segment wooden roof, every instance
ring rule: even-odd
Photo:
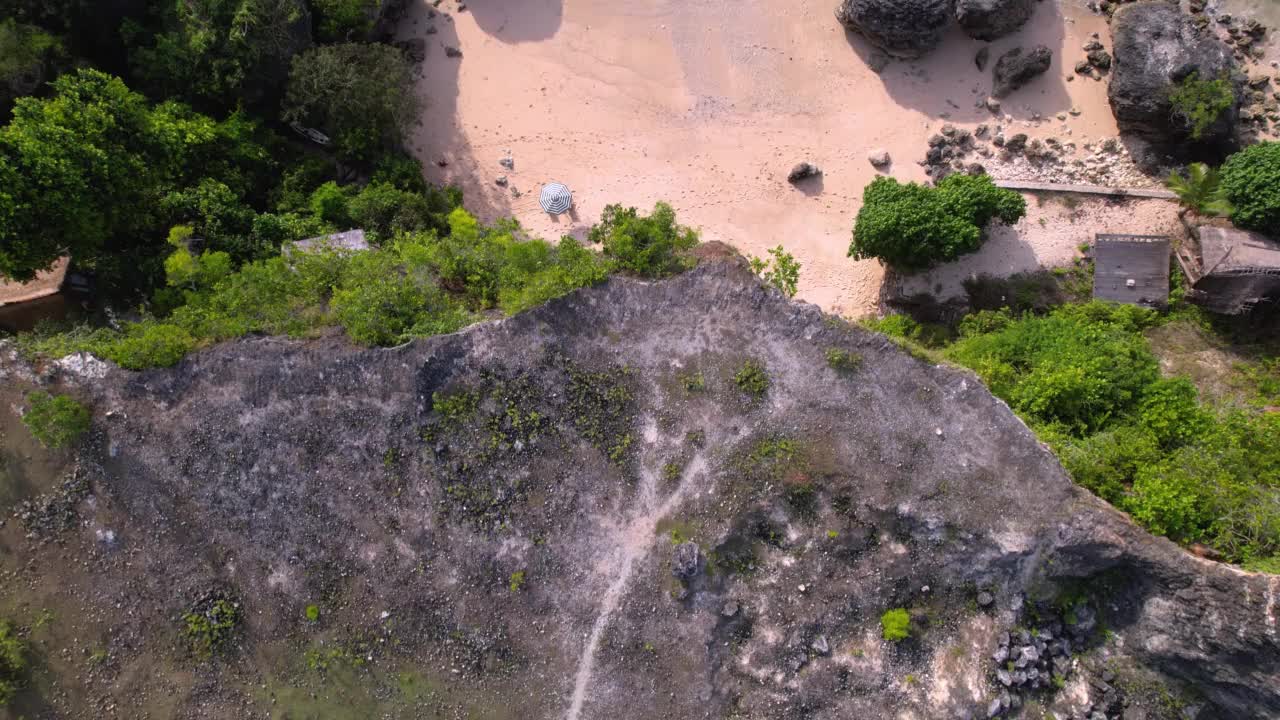
[[[35,279],[27,283],[9,282],[0,282],[0,306],[11,305],[28,302],[57,294],[61,289],[67,274],[70,261],[70,257],[64,257],[57,260],[50,269],[38,273]]]
[[[1164,307],[1168,304],[1169,282],[1170,242],[1166,236],[1104,235],[1097,236],[1094,251],[1095,267],[1093,296],[1097,299],[1153,307]]]

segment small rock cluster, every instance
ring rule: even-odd
[[[999,693],[988,705],[987,716],[994,719],[1022,706],[1025,693],[1059,687],[1075,666],[1071,653],[1086,646],[1098,625],[1093,609],[1088,604],[1078,604],[1065,617],[1030,628],[1001,633],[997,649],[991,656],[995,664],[994,681]],[[1103,720],[1109,720],[1110,716],[1104,714]]]
[[[972,132],[946,123],[938,133],[930,137],[925,157],[919,163],[935,183],[957,171],[972,174],[987,173],[999,178],[1062,183],[1078,183],[1130,187],[1153,187],[1152,179],[1138,169],[1124,146],[1115,138],[1104,138],[1082,145],[1088,156],[1074,157],[1079,149],[1075,142],[1064,142],[1055,137],[1034,140],[1024,133],[1009,133],[1003,125],[980,124]]]
[[[77,466],[66,476],[57,488],[29,500],[25,500],[15,507],[13,516],[22,523],[27,532],[26,538],[30,540],[44,540],[58,533],[72,529],[78,524],[79,519],[76,508],[79,503],[92,490],[86,473],[83,469]]]
[[[1083,45],[1082,49],[1086,54],[1085,58],[1075,64],[1074,70],[1076,74],[1089,76],[1096,80],[1101,80],[1102,76],[1111,69],[1113,59],[1100,41],[1098,34],[1094,33],[1091,39]]]

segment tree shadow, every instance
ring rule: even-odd
[[[454,186],[462,189],[467,209],[486,222],[510,216],[513,199],[514,177],[510,187],[497,186],[490,181],[508,172],[498,164],[498,157],[492,157],[493,166],[481,168],[458,116],[459,75],[467,54],[460,41],[454,17],[448,13],[436,10],[426,0],[412,4],[398,25],[396,35],[398,40],[422,39],[426,44],[426,58],[415,71],[415,90],[423,104],[419,117],[409,133],[408,151],[422,162],[426,180],[436,186]],[[446,52],[447,47],[460,48],[464,54],[460,57],[449,57]],[[490,6],[499,5],[495,0],[486,0]],[[476,8],[469,4],[469,12]]]
[[[904,276],[899,279],[897,293],[900,297],[909,297],[920,294],[929,294],[942,301],[965,296],[964,280],[982,275],[1005,277],[1018,273],[1031,272],[1040,269],[1042,264],[1031,245],[1023,238],[1018,225],[1010,226],[996,224],[988,228],[988,239],[978,251],[924,272]]]
[[[555,35],[562,23],[563,11],[563,0],[468,0],[467,11],[473,15],[479,28],[487,34],[504,43],[534,42],[547,39]]]
[[[1019,47],[1028,50],[1036,45],[1044,45],[1054,52],[1051,67],[1024,87],[1001,99],[1002,111],[1018,119],[1047,118],[1072,107],[1065,85],[1065,77],[1072,72],[1079,51],[1078,47],[1065,47],[1065,19],[1057,2],[1040,2],[1028,23],[1018,32],[990,43],[969,38],[955,23],[947,32],[941,44],[924,57],[916,60],[890,60],[878,73],[886,91],[897,104],[937,117],[944,117],[959,122],[984,122],[992,119],[992,114],[982,105],[993,89],[993,71],[998,58],[1009,50]],[[846,39],[853,50],[872,68],[885,62],[885,54],[856,32],[846,29]],[[974,58],[982,47],[989,48],[989,58],[983,71],[978,69]]]

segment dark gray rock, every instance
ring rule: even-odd
[[[806,162],[801,162],[793,167],[789,173],[787,178],[788,182],[795,184],[820,175],[822,174],[821,169],[816,165]]]
[[[955,16],[960,26],[966,34],[975,39],[991,41],[1003,37],[1021,28],[1033,14],[1036,0],[955,0]]]
[[[1003,97],[1020,88],[1048,70],[1052,61],[1052,51],[1041,44],[1024,53],[1023,48],[1015,48],[1002,55],[998,60],[993,71],[994,83],[993,96]]]
[[[1138,134],[1176,154],[1187,155],[1202,151],[1221,154],[1234,148],[1237,143],[1235,127],[1239,116],[1239,101],[1225,111],[1215,123],[1196,140],[1191,137],[1192,124],[1175,110],[1169,98],[1178,83],[1193,73],[1202,79],[1229,78],[1238,92],[1244,81],[1229,48],[1210,33],[1198,31],[1177,6],[1162,2],[1143,2],[1121,6],[1112,17],[1113,65],[1108,97],[1118,125],[1123,132]]]
[[[866,37],[869,42],[894,57],[913,58],[922,56],[938,45],[952,18],[952,0],[843,0],[836,10],[837,19],[848,28]]]
[[[975,65],[979,71],[984,71],[989,61],[990,49],[986,46],[982,46],[977,52],[974,59]]]
[[[1112,57],[1107,51],[1100,49],[1088,51],[1087,60],[1090,65],[1101,70],[1110,70],[1112,63]]]

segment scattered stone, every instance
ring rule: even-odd
[[[1104,50],[1098,49],[1088,53],[1087,58],[1089,65],[1100,70],[1109,70],[1112,64],[1112,56]]]
[[[788,182],[795,184],[822,174],[821,169],[817,166],[807,162],[801,162],[793,167],[789,173],[787,178]]]
[[[462,58],[462,52],[459,48],[452,46],[445,45],[445,53],[447,57],[452,58]]]
[[[1081,60],[1076,63],[1074,67],[1075,73],[1085,75],[1092,73],[1092,67],[1088,61],[1089,60]]]
[[[509,170],[514,170],[514,158],[509,154],[499,160],[499,164],[503,167]]]
[[[994,598],[991,593],[983,591],[978,594],[977,599],[977,604],[982,608],[988,607],[993,604]]]
[[[1007,52],[997,60],[994,71],[994,97],[1003,97],[1022,87],[1049,69],[1052,59],[1052,51],[1041,44],[1024,53],[1022,48],[1016,48]]]
[[[495,180],[495,184],[499,186],[504,187],[508,186],[508,177],[505,175],[499,175]]]
[[[1024,151],[1027,145],[1028,140],[1028,136],[1022,133],[1018,133],[1006,140],[1004,147],[1011,152],[1016,153]]]
[[[811,644],[811,648],[818,654],[824,656],[828,655],[830,652],[830,648],[828,640],[825,635],[818,635]]]
[[[985,106],[988,111],[995,114],[1000,114],[1002,105],[999,99],[992,97],[988,97],[984,103]]]
[[[868,155],[868,160],[873,167],[882,168],[887,166],[891,163],[891,158],[889,152],[883,149],[879,149],[872,152]]]
[[[697,575],[702,566],[702,558],[700,550],[697,544],[692,542],[687,542],[676,546],[672,556],[672,573],[676,578],[686,581]]]
[[[977,52],[974,59],[975,65],[979,71],[985,71],[985,69],[989,60],[990,50],[988,46],[982,46]]]

